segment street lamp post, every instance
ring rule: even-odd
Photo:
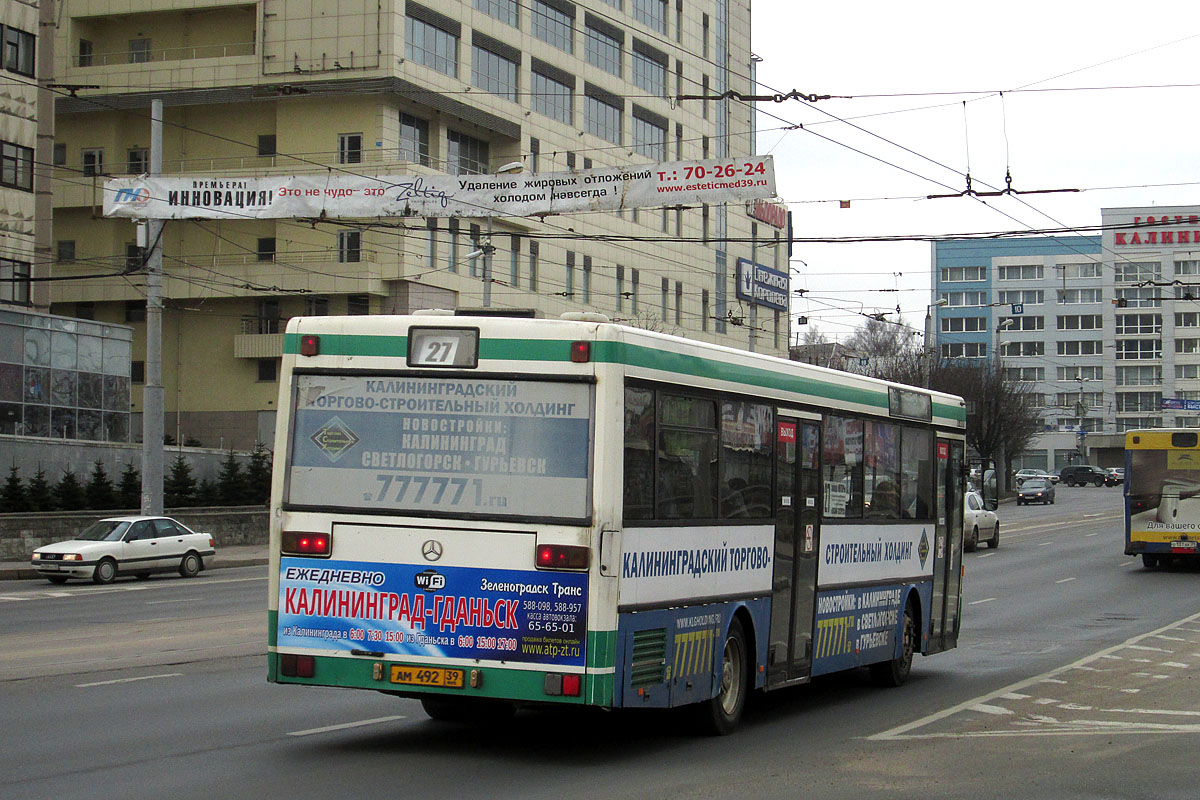
[[[927,305],[926,310],[924,337],[925,371],[925,388],[930,388],[933,366],[932,362],[936,349],[934,345],[935,336],[932,310],[936,307],[942,307],[948,304],[947,298],[943,297],[932,303]]]

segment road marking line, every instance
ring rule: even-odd
[[[293,732],[290,732],[286,735],[293,736],[304,736],[335,731],[383,723],[398,720],[406,718],[402,715],[396,715],[328,726]]]
[[[1056,580],[1056,584],[1062,584],[1068,582],[1074,581],[1076,579],[1073,577],[1071,578],[1062,579],[1057,581]]]
[[[979,704],[971,708],[972,711],[1000,716],[1005,715],[1014,715],[1015,711],[999,706],[984,704]]]
[[[1168,653],[1174,653],[1174,650],[1164,648],[1132,644],[1127,644],[1122,646],[1130,649],[1144,651],[1148,651]]]
[[[1053,544],[1053,542],[1043,542],[1038,545],[1039,546],[1047,546]]]
[[[981,554],[977,557],[981,559],[989,557],[995,555],[994,550],[993,552],[989,552],[984,554]]]
[[[1119,566],[1125,566],[1132,565],[1136,563],[1137,563],[1135,559],[1130,561],[1126,561],[1119,564]]]
[[[75,684],[76,688],[87,688],[99,686],[128,683],[146,680],[176,677],[182,677],[184,673],[169,673],[167,674],[160,674],[110,680],[79,684]]]
[[[154,601],[147,601],[146,605],[155,604],[176,603],[193,602],[199,598],[181,598],[179,599],[173,599]]]
[[[1187,669],[1191,665],[1183,663],[1169,661],[1167,662],[1162,662],[1159,666],[1167,667]]]
[[[1066,683],[1054,677],[1079,666],[1087,664],[1109,653],[1116,652],[1125,647],[1133,646],[1138,641],[1200,620],[1200,612],[1181,619],[1145,634],[1141,634],[1125,642],[1084,657],[1072,663],[1012,684],[995,691],[946,708],[911,722],[865,737],[868,741],[875,741],[962,736],[961,731],[950,734],[914,734],[910,732],[947,718],[975,706],[1040,683],[1049,682]],[[1019,732],[1006,732],[1006,735],[1027,735]]]
[[[975,605],[984,603],[991,602],[998,599],[994,597],[969,602],[968,605]]]
[[[1085,538],[1093,537],[1099,535],[1098,532],[1096,533],[1085,534]]]

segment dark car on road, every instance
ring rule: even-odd
[[[1070,487],[1091,484],[1095,486],[1113,485],[1101,468],[1091,465],[1071,465],[1062,468],[1060,472],[1060,482]]]
[[[1017,498],[1017,505],[1026,505],[1032,503],[1053,504],[1055,500],[1055,488],[1052,482],[1047,479],[1029,478],[1019,487]]]

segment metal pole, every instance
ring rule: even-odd
[[[492,263],[492,255],[495,249],[492,245],[491,239],[492,233],[492,217],[487,217],[487,227],[486,240],[481,247],[483,254],[482,281],[483,279],[483,298],[482,303],[483,307],[487,308],[491,305]]]
[[[164,404],[165,394],[162,382],[162,236],[164,220],[151,218],[147,223],[146,290],[146,341],[145,384],[143,392],[143,435],[141,512],[145,515],[161,515],[163,510],[164,444]],[[160,174],[162,169],[162,101],[157,99],[152,101],[151,124],[150,175]]]

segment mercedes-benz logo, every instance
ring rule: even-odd
[[[443,546],[440,542],[431,539],[424,542],[422,546],[422,554],[425,559],[432,562],[439,560],[443,554]]]

